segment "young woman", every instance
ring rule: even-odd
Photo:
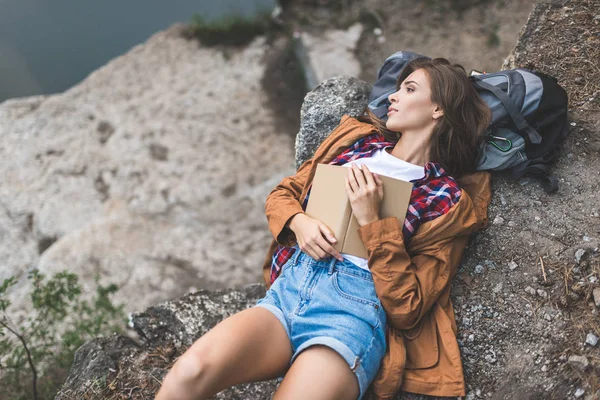
[[[391,399],[399,390],[436,396],[465,396],[464,380],[452,305],[449,298],[450,282],[457,269],[470,234],[485,225],[489,191],[489,176],[485,173],[472,174],[482,133],[490,122],[489,109],[472,88],[462,67],[441,59],[420,59],[409,61],[398,79],[397,91],[389,96],[391,104],[385,124],[369,113],[359,120],[344,115],[340,124],[319,147],[314,156],[300,167],[295,175],[284,179],[267,197],[265,210],[274,238],[263,269],[269,291],[256,305],[224,320],[199,339],[179,358],[165,378],[156,399],[205,399],[232,385],[283,377],[274,399],[361,399],[370,385],[378,399]],[[318,162],[348,166],[346,188],[354,214],[360,226],[359,232],[368,252],[368,260],[340,253],[333,247],[336,240],[329,227],[303,213]],[[411,201],[403,226],[394,218],[379,218],[379,209],[384,193],[378,173],[413,182]]]

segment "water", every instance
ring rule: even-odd
[[[233,13],[251,16],[274,7],[276,0],[112,0],[93,1],[85,0],[0,0],[0,102],[8,98],[61,92],[78,83],[90,73],[113,58],[124,53],[132,47],[143,42],[154,33],[168,27],[176,22],[190,22],[192,15],[196,13],[209,20]]]

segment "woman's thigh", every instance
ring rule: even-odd
[[[357,378],[345,360],[335,351],[325,346],[316,345],[308,348],[297,356],[276,393],[273,399],[278,400],[310,399],[315,400],[334,400],[341,399],[356,400],[360,392]]]
[[[282,376],[287,372],[292,355],[292,349],[287,333],[277,318],[269,311],[259,307],[254,307],[240,312],[222,321],[195,342],[188,350],[184,356],[191,357],[200,360],[202,364],[206,366],[203,381],[210,382],[210,387],[217,392],[227,387],[242,383],[266,380]]]

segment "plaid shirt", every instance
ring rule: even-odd
[[[447,213],[453,205],[457,203],[461,195],[461,190],[455,180],[447,174],[443,168],[437,163],[429,162],[424,167],[424,178],[412,180],[413,186],[410,202],[403,226],[404,243],[408,243],[421,224],[432,220]],[[394,146],[393,142],[387,142],[383,136],[377,133],[365,137],[359,140],[335,158],[328,164],[337,165],[342,165],[348,162],[365,157],[370,157],[378,150],[388,146]],[[297,249],[292,247],[278,245],[272,259],[270,280],[272,284],[278,276],[283,266],[293,255]],[[302,205],[304,211],[306,208],[310,192],[310,187]]]

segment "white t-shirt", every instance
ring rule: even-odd
[[[371,157],[366,157],[354,160],[341,166],[349,167],[353,165],[359,165],[363,164],[367,166],[371,172],[390,177],[407,181],[423,178],[425,173],[424,166],[414,165],[389,154],[385,149],[392,149],[392,147],[385,147],[387,148],[375,151]],[[344,258],[363,269],[368,270],[367,259],[355,256],[345,253],[341,253]]]

